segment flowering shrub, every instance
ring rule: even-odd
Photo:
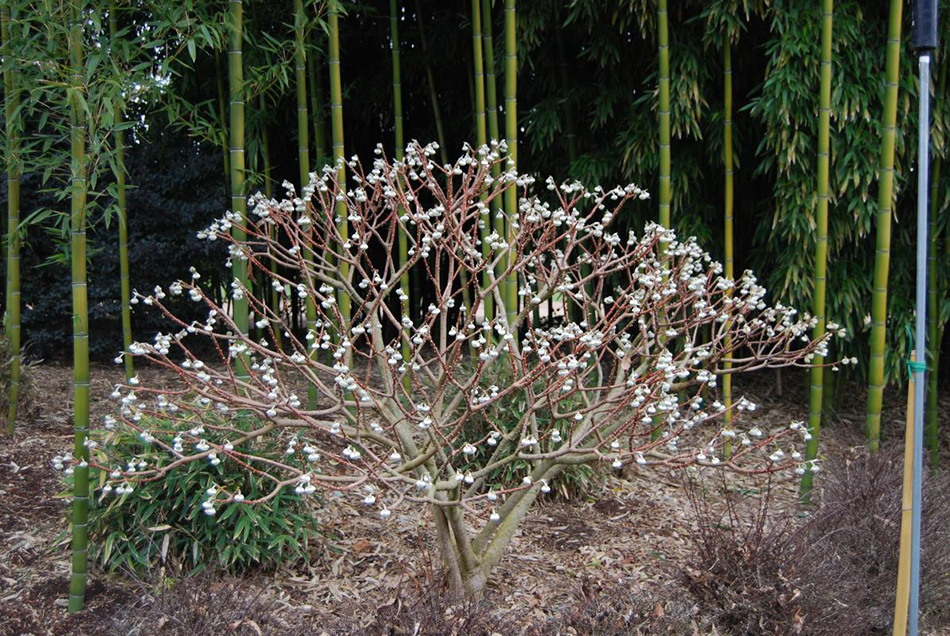
[[[510,391],[491,403],[487,408],[471,413],[461,435],[460,443],[475,443],[496,431],[503,436],[520,426],[522,417],[528,407],[528,391]],[[542,486],[542,493],[567,499],[593,491],[601,485],[604,467],[595,463],[568,465],[560,474],[556,482]],[[501,490],[517,486],[522,480],[524,474],[530,470],[530,460],[517,459],[486,474],[484,480],[485,487]],[[511,370],[502,364],[484,369],[481,378],[481,390],[489,393],[511,383],[512,375]],[[554,435],[552,425],[558,428],[557,436],[566,437],[570,428],[570,421],[552,419],[552,410],[543,405],[532,413],[538,426]],[[581,407],[581,395],[575,394],[574,398],[563,398],[558,403],[558,409],[570,411]],[[479,470],[483,461],[476,456],[470,463],[459,466],[461,474]],[[536,393],[543,393],[543,382],[538,382],[532,390]]]
[[[827,343],[808,340],[809,319],[797,319],[795,310],[764,304],[765,291],[748,271],[735,282],[694,242],[655,225],[622,237],[609,228],[624,205],[649,196],[634,185],[607,190],[547,181],[546,200],[531,194],[535,179],[509,171],[493,180],[491,166],[505,163],[504,144],[466,151],[452,166],[433,163],[436,146],[409,145],[404,161],[390,162],[381,151],[368,172],[356,158],[347,163],[352,181],[343,184],[333,167],[314,175],[298,197],[291,186],[282,202],[253,195],[249,219],[229,212],[200,236],[229,244],[230,262],[243,261],[285,298],[279,313],[235,277],[232,298],[247,301],[262,340],[240,332],[231,311],[210,299],[193,280],[173,282],[166,293],[188,297],[208,308],[205,322],[178,322],[180,330],[133,346],[131,352],[174,371],[181,383],[174,391],[132,384],[116,388],[122,423],[167,458],[131,471],[109,465],[112,492],[130,492],[138,481],[162,479],[193,462],[237,462],[265,475],[272,490],[257,497],[219,485],[199,504],[208,517],[273,500],[285,487],[306,495],[325,488],[351,496],[385,521],[398,509],[420,504],[431,512],[448,578],[459,590],[478,594],[533,503],[570,466],[603,461],[611,465],[719,466],[746,473],[806,468],[794,446],[805,432],[798,423],[780,430],[724,430],[717,423],[726,407],[699,394],[706,387],[715,387],[724,359],[733,362],[733,372],[804,364]],[[528,398],[515,426],[463,441],[468,422],[519,391]],[[412,267],[434,291],[437,300],[415,321],[406,313],[400,279]],[[303,338],[290,331],[288,292],[311,302],[313,314]],[[525,467],[519,483],[502,489],[487,487],[486,476],[517,461]],[[255,456],[252,443],[267,437],[281,439],[287,462]],[[518,189],[518,214],[491,216],[490,205],[510,188]],[[215,359],[199,360],[191,344],[198,335],[215,343]],[[510,374],[506,386],[483,386],[482,377],[501,366]],[[220,421],[222,416],[237,412],[253,415],[261,423],[243,427]],[[402,232],[408,240],[408,260],[400,263],[393,248]],[[555,312],[542,327],[533,316],[550,298]],[[311,386],[316,398],[306,405],[294,390],[302,382]],[[141,300],[166,312],[164,289]],[[734,423],[756,406],[738,399]],[[167,428],[152,428],[149,417],[161,417]],[[235,227],[248,238],[237,241],[229,233]]]

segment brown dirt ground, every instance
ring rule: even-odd
[[[537,621],[556,616],[586,580],[611,580],[633,589],[677,585],[687,558],[691,513],[682,484],[675,476],[661,471],[633,472],[607,479],[604,493],[595,501],[584,498],[538,504],[530,514],[508,554],[493,575],[486,598],[494,606]],[[35,386],[41,388],[33,418],[20,422],[13,437],[0,446],[0,636],[112,635],[113,617],[142,598],[146,585],[120,576],[91,572],[86,610],[71,616],[65,610],[69,569],[68,539],[64,536],[65,512],[58,477],[49,467],[50,457],[72,448],[71,369],[65,366],[41,365],[35,369]],[[370,625],[380,608],[391,604],[398,589],[417,581],[430,559],[431,533],[427,517],[407,513],[396,515],[384,525],[341,499],[330,497],[316,513],[333,545],[316,547],[308,566],[286,567],[274,575],[252,575],[247,583],[263,590],[287,618],[314,631],[334,633],[336,625]],[[771,424],[805,418],[807,411],[802,373],[785,373],[784,395],[777,395],[773,374],[739,379],[737,391],[760,404],[756,419]],[[831,461],[841,461],[862,444],[864,393],[853,385],[844,389],[836,423],[828,426],[822,435],[822,453]],[[121,380],[121,370],[110,366],[95,366],[92,374],[93,422],[112,410],[107,398],[113,383]],[[895,390],[887,395],[883,432],[891,442],[901,439],[904,415],[904,396]],[[789,476],[774,487],[780,505],[795,506],[796,481]],[[941,401],[943,449],[947,462],[950,398],[945,391]],[[166,372],[142,369],[143,384],[154,386],[170,379]],[[760,481],[732,478],[756,497]]]

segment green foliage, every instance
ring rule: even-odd
[[[776,1],[766,16],[773,34],[765,45],[767,63],[763,85],[747,109],[763,130],[757,150],[756,175],[774,180],[765,216],[756,228],[752,264],[766,275],[767,287],[788,305],[809,306],[813,287],[817,193],[816,169],[820,12],[817,4],[805,12],[795,2]],[[870,306],[874,252],[874,216],[877,208],[887,8],[847,0],[835,3],[831,113],[831,172],[829,178],[828,280],[827,317],[848,329],[848,342],[841,343],[843,355],[857,357],[865,369],[868,349],[865,339],[860,338]],[[910,38],[904,38],[899,85],[895,163],[893,247],[891,254],[886,375],[891,380],[903,377],[904,325],[913,323],[913,311],[912,282],[914,269],[915,147],[913,132],[917,125],[916,57],[910,47]],[[932,150],[939,156],[945,153],[944,133],[946,112],[943,99],[934,102]],[[904,33],[910,33],[910,11],[905,14]]]
[[[523,419],[530,399],[526,390],[512,392],[486,409],[477,412],[476,416],[468,420],[459,444],[484,440],[493,432],[500,433],[503,439],[513,430],[524,425]],[[601,482],[600,468],[591,465],[582,464],[566,468],[558,477],[556,482],[550,484],[552,495],[567,499],[584,495]],[[492,471],[485,478],[485,483],[496,491],[520,486],[524,476],[532,472],[528,460],[517,459]],[[480,385],[486,393],[503,389],[511,384],[512,376],[510,368],[502,362],[487,367],[480,380]],[[552,417],[552,410],[548,405],[535,411],[538,430],[547,430]],[[578,408],[581,398],[577,395],[561,400],[556,405],[558,411],[572,411]],[[505,456],[504,446],[516,444],[526,435],[518,434],[510,441],[501,441],[494,447],[478,443],[481,448],[501,448]],[[571,422],[561,419],[557,427],[563,439],[567,439],[571,430]],[[484,466],[486,462],[481,458],[470,465],[473,470]],[[462,474],[468,471],[469,465],[461,469]],[[541,391],[542,387],[538,383],[537,390]]]
[[[107,474],[91,470],[90,481],[94,494],[89,513],[90,558],[108,571],[122,568],[138,572],[160,565],[179,571],[217,569],[235,572],[256,568],[275,568],[282,564],[307,558],[308,543],[318,535],[315,521],[306,503],[290,489],[283,488],[269,502],[252,505],[231,504],[213,516],[204,515],[201,505],[207,498],[206,490],[213,486],[243,493],[248,500],[267,495],[273,488],[272,483],[253,469],[232,460],[213,466],[207,462],[193,462],[170,472],[163,479],[137,484],[131,494],[103,493],[102,486]],[[147,462],[151,467],[169,462],[169,453],[144,444],[139,438],[128,433],[120,433],[114,447],[110,446],[110,455],[116,452],[126,462]],[[277,458],[279,451],[276,447],[255,449],[256,456]]]
[[[28,361],[26,349],[21,349],[20,356],[20,368],[18,410],[18,418],[28,419],[34,411],[35,388],[32,370],[36,363]],[[0,417],[6,417],[8,410],[8,401],[10,393],[10,381],[11,359],[13,354],[8,337],[0,332]]]

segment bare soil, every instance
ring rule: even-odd
[[[633,471],[609,477],[597,497],[583,496],[567,501],[546,501],[535,507],[491,580],[485,599],[490,606],[526,622],[543,622],[556,617],[586,587],[615,583],[631,589],[655,590],[680,586],[689,561],[689,533],[694,523],[683,485],[677,476],[661,471]],[[42,364],[35,369],[36,415],[19,423],[13,436],[0,445],[0,636],[119,635],[116,616],[128,623],[128,614],[145,605],[150,594],[162,586],[160,572],[149,582],[91,571],[85,610],[70,616],[65,609],[70,565],[65,506],[58,474],[50,469],[50,457],[72,449],[71,368]],[[329,497],[314,511],[329,541],[314,548],[309,564],[286,567],[275,574],[251,574],[243,583],[268,598],[283,625],[296,628],[292,633],[368,633],[380,612],[399,601],[399,592],[428,583],[435,558],[429,521],[422,512],[398,515],[384,523],[339,498]],[[766,425],[805,419],[807,408],[802,372],[784,373],[784,395],[777,395],[773,374],[737,379],[737,391],[760,405],[755,418]],[[844,388],[836,419],[822,431],[822,452],[826,462],[844,461],[862,445],[864,391],[852,384]],[[114,408],[106,397],[123,375],[116,367],[97,366],[92,369],[93,421],[97,422]],[[901,443],[904,418],[904,394],[896,390],[888,393],[883,427],[887,443]],[[777,504],[795,509],[797,482],[790,474],[772,486]],[[945,390],[941,400],[942,453],[949,462],[950,397]],[[753,503],[761,494],[761,479],[730,477]],[[153,385],[173,381],[166,371],[141,369],[142,384]],[[276,633],[254,626],[232,623],[230,633]],[[163,623],[141,627],[141,634],[162,634]]]

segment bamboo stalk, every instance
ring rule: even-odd
[[[885,379],[884,373],[887,319],[887,304],[891,233],[891,220],[893,200],[894,157],[900,57],[902,0],[891,0],[890,6],[887,42],[885,94],[882,131],[878,207],[876,218],[876,248],[874,264],[871,314],[872,318],[866,423],[866,434],[869,451],[874,452],[878,450],[880,439],[880,425]]]
[[[483,48],[484,57],[486,96],[486,118],[488,137],[489,141],[497,141],[501,139],[498,117],[498,105],[494,55],[493,30],[491,8],[491,0],[481,0]],[[504,218],[499,214],[500,206],[500,201],[496,197],[490,204],[490,220],[494,232],[501,236],[507,236]],[[492,167],[492,178],[497,179],[500,175],[500,167],[495,163]],[[503,264],[499,262],[495,272],[496,278],[499,278],[504,268]],[[486,320],[491,318],[486,315]]]
[[[734,190],[733,157],[733,112],[733,96],[731,52],[731,43],[728,31],[724,34],[723,49],[724,87],[724,236],[724,257],[725,277],[731,280],[735,279],[734,264]],[[733,418],[732,405],[732,373],[726,373],[722,379],[723,402],[725,407],[724,426],[725,430],[731,430]],[[732,445],[730,439],[726,438],[723,448],[723,460],[728,461],[732,454]],[[726,371],[732,370],[731,353],[724,361],[723,366]],[[726,335],[725,348],[727,352],[732,348],[732,336]],[[732,296],[731,288],[726,294]],[[728,326],[725,332],[729,333]]]
[[[914,395],[915,387],[914,373],[909,373],[905,438],[900,535],[899,559],[894,621],[893,626],[893,636],[904,636],[907,630],[910,588],[910,577],[912,514],[913,470],[914,423],[915,405]],[[911,352],[910,361],[915,361],[915,353]]]
[[[71,119],[70,145],[71,151],[71,199],[70,232],[73,328],[74,444],[74,459],[72,517],[72,559],[68,611],[72,613],[80,611],[84,603],[87,579],[89,480],[87,439],[89,428],[89,359],[86,251],[86,197],[85,116],[81,104],[81,94],[84,89],[83,76],[82,25],[82,0],[72,0],[68,41],[70,64],[69,86],[68,90]]]
[[[322,81],[322,76],[319,69],[319,49],[314,45],[312,54],[307,56],[307,60],[310,83],[311,109],[314,120],[314,140],[316,155],[316,164],[318,168],[322,168],[326,161],[325,117],[323,108],[324,100]]]
[[[295,47],[294,51],[298,137],[298,156],[299,186],[302,190],[308,184],[310,167],[309,152],[309,119],[307,99],[306,64],[306,57],[304,35],[305,17],[302,0],[294,0],[294,25]]]
[[[298,140],[299,195],[303,196],[303,190],[309,183],[310,162],[309,155],[309,123],[305,37],[305,26],[306,20],[302,0],[294,0],[295,70]],[[316,333],[316,310],[315,301],[312,296],[307,296],[305,308],[308,332]],[[318,397],[317,387],[312,383],[308,383],[307,398],[308,409],[316,409]],[[315,257],[311,251],[305,250],[304,258],[311,267]],[[312,359],[316,359],[317,350],[311,349],[309,354]]]
[[[572,100],[568,97],[571,85],[568,70],[567,58],[561,29],[556,29],[556,44],[558,53],[560,88],[564,96],[565,116],[565,134],[567,146],[569,165],[566,177],[570,177],[571,169],[575,164],[578,158],[578,150],[574,121],[575,115]],[[571,304],[568,295],[564,293],[562,303],[565,319],[579,323],[585,319],[584,309],[578,304]],[[582,276],[586,278],[590,271],[590,265],[585,262],[582,266]],[[592,293],[591,285],[588,285],[588,294]],[[553,317],[553,308],[549,310],[549,315]],[[551,304],[553,296],[548,300]]]
[[[516,0],[505,0],[505,54],[506,59],[505,76],[505,133],[510,159],[509,168],[517,170],[518,151],[517,108],[517,25]],[[515,227],[518,217],[518,193],[516,187],[510,187],[505,191],[504,204],[508,221],[507,234],[508,250],[508,269],[518,260],[514,247]],[[518,272],[510,272],[503,283],[506,316],[508,324],[513,324],[518,314]]]
[[[123,338],[123,359],[126,379],[130,380],[134,375],[133,357],[130,352],[132,342],[131,319],[131,297],[129,268],[126,190],[126,170],[124,160],[124,132],[120,127],[124,118],[122,105],[116,103],[114,107],[116,170],[115,174],[117,195],[118,217],[120,282],[121,319]],[[111,0],[109,7],[109,25],[110,37],[114,43],[117,33],[117,22],[115,2]]]
[[[929,204],[929,238],[930,244],[928,252],[928,330],[927,342],[929,346],[928,354],[927,397],[925,415],[925,442],[930,454],[931,467],[936,469],[939,465],[938,404],[938,376],[942,335],[942,327],[939,314],[939,274],[938,265],[939,241],[938,204],[940,192],[941,157],[938,153],[933,160]],[[947,70],[946,59],[940,58],[941,67],[936,99],[940,100],[945,93]]]
[[[565,135],[567,146],[569,160],[572,166],[576,161],[578,157],[577,137],[574,124],[574,111],[572,101],[567,97],[571,84],[568,71],[568,66],[562,32],[562,29],[556,29],[556,43],[558,52],[559,64],[559,72],[561,89],[565,96],[564,100],[565,114]]]
[[[669,44],[667,0],[658,0],[658,37],[659,49],[658,53],[659,135],[659,222],[663,228],[670,228],[671,188],[670,74],[669,67]],[[650,440],[658,440],[662,433],[662,418],[658,415],[654,417]],[[665,254],[665,243],[660,243],[660,255]],[[661,320],[666,321],[668,317],[664,316]],[[666,272],[663,279],[666,280]]]
[[[472,0],[471,6],[473,37],[474,87],[476,144],[480,148],[488,143],[487,119],[486,115],[485,74],[483,48],[483,40],[481,6],[480,0]],[[480,234],[482,241],[482,255],[486,262],[490,259],[491,249],[486,239],[491,232],[492,221],[490,209],[486,208],[479,222]],[[492,294],[487,294],[484,299],[483,309],[485,321],[492,321],[494,314],[494,299]],[[486,269],[482,274],[482,289],[488,289],[490,285],[490,274]],[[482,195],[483,203],[486,197]]]
[[[833,0],[822,0],[822,13],[819,112],[818,158],[817,165],[818,196],[814,291],[813,296],[813,314],[816,320],[812,336],[816,340],[824,337],[826,318],[825,313],[826,295],[828,210],[830,153],[830,115],[832,67]],[[817,457],[818,443],[821,425],[824,372],[822,356],[815,355],[810,373],[809,416],[808,432],[812,435],[806,444],[805,461],[809,462]],[[809,500],[814,474],[809,465],[802,477],[800,496],[805,501]]]
[[[4,321],[4,328],[10,347],[10,383],[6,429],[12,435],[17,417],[20,382],[21,316],[20,245],[20,233],[18,229],[20,221],[20,147],[18,126],[19,90],[16,73],[12,64],[12,47],[9,31],[10,11],[5,7],[0,10],[0,37],[2,41],[3,56],[8,65],[4,71],[4,101],[7,144],[6,161],[8,188],[7,225],[7,248],[6,297]]]
[[[263,164],[265,196],[270,200],[273,195],[272,165],[270,159],[268,127],[266,123],[262,126],[261,135],[261,149]],[[280,292],[272,286],[266,284],[261,290],[263,294],[267,294],[267,287],[269,287],[271,310],[275,316],[281,317]],[[283,336],[279,327],[274,329],[275,343],[278,349],[282,351],[282,340]],[[268,229],[269,237],[274,240],[277,236],[277,229],[273,226]],[[278,267],[276,259],[271,258],[270,263],[271,272],[276,272]],[[264,111],[264,97],[263,92],[260,97],[261,110]]]
[[[437,139],[439,146],[440,154],[440,158],[443,165],[448,164],[448,159],[446,141],[440,107],[432,67],[428,57],[428,46],[425,34],[424,23],[422,16],[421,5],[417,0],[417,17],[420,35],[420,39],[422,47],[431,102],[436,125]]]
[[[404,137],[404,124],[402,96],[401,71],[398,4],[397,0],[390,0],[390,26],[394,111],[394,131],[395,157],[397,161],[402,161],[404,157],[405,142]],[[410,317],[410,275],[408,269],[400,278],[400,286],[402,293],[400,308],[402,317]],[[408,237],[404,226],[399,225],[397,240],[398,262],[401,267],[409,261],[408,252]],[[401,352],[403,361],[408,364],[411,352],[408,337],[401,339]],[[410,391],[411,376],[408,372],[404,377],[405,390]],[[404,211],[401,207],[396,213],[400,218]]]
[[[219,118],[223,133],[222,149],[224,173],[226,182],[230,181],[230,166],[229,151],[228,128],[226,112],[226,104],[224,84],[221,69],[220,54],[216,49],[214,62],[216,79]]]
[[[231,232],[234,239],[242,243],[247,237],[243,226],[247,221],[245,192],[245,155],[244,151],[245,123],[242,49],[243,7],[242,0],[229,0],[229,8],[228,17],[230,37],[228,60],[230,103],[230,130],[229,141],[231,196],[231,208],[233,213],[240,215],[240,222],[233,224]],[[233,300],[233,317],[238,330],[243,334],[248,334],[248,301],[243,293]],[[246,262],[236,257],[232,262],[232,270],[236,281],[246,290],[250,289]],[[245,380],[249,375],[246,357],[242,357],[238,369],[238,377]]]
[[[658,81],[659,85],[659,224],[665,228],[670,228],[671,185],[670,76],[669,43],[667,0],[659,0],[658,15],[659,63]]]
[[[500,140],[500,133],[498,117],[498,106],[494,56],[493,31],[491,8],[491,0],[481,0],[481,27],[483,43],[486,96],[486,116],[489,140]],[[497,177],[498,169],[492,174]]]
[[[329,4],[328,16],[329,24],[329,64],[333,159],[337,168],[337,177],[341,188],[345,188],[346,180],[346,166],[344,158],[344,140],[342,90],[339,45],[339,4],[334,1]],[[342,291],[339,295],[339,308],[343,323],[339,327],[339,334],[345,334],[350,322],[351,300],[348,294]],[[342,240],[346,241],[348,237],[347,209],[344,201],[338,201],[337,206],[337,217],[342,220],[339,229]],[[349,265],[342,261],[339,265],[341,277],[349,279]],[[348,365],[351,358],[350,349],[348,349],[345,361]]]

